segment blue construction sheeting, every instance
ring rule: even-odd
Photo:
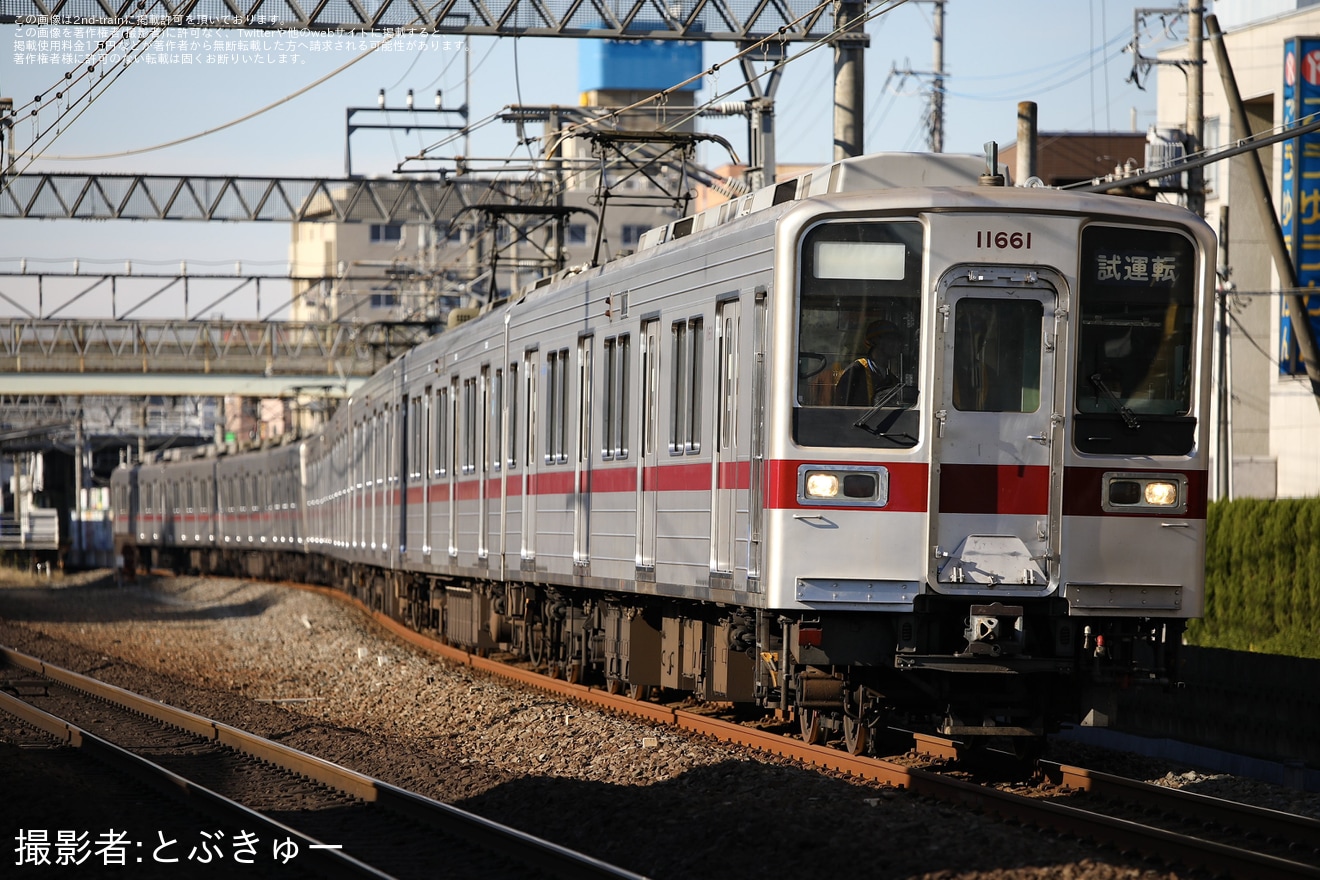
[[[580,40],[578,44],[579,74],[579,91],[584,92],[606,90],[664,90],[700,73],[703,69],[702,45],[697,42],[642,40],[633,41],[611,40]],[[698,79],[682,87],[681,91],[698,91],[702,82]]]

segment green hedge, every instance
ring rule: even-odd
[[[1246,499],[1212,502],[1208,515],[1206,609],[1204,619],[1191,622],[1186,635],[1190,645],[1314,658],[1320,658],[1320,498],[1274,500]]]

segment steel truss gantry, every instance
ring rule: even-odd
[[[749,42],[772,36],[782,41],[814,40],[829,30],[830,5],[815,0],[678,0],[507,0],[492,4],[479,0],[442,0],[436,3],[420,3],[415,0],[349,0],[342,2],[283,0],[155,0],[139,10],[136,0],[0,0],[0,23],[118,24],[136,22],[174,26],[347,33],[399,31],[426,34]]]
[[[294,398],[312,393],[324,397],[345,397],[366,378],[431,335],[433,327],[411,323],[306,323],[218,320],[117,321],[105,319],[10,319],[0,335],[0,393],[27,395],[99,395],[234,396]]]
[[[447,224],[458,212],[477,205],[542,203],[548,196],[548,184],[477,177],[456,180],[444,179],[292,178],[174,175],[34,173],[11,177],[0,189],[0,218],[27,219],[95,219],[228,221],[412,223]]]

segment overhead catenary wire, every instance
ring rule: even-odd
[[[380,41],[346,63],[299,89],[275,101],[247,114],[217,126],[183,137],[155,145],[103,154],[62,157],[41,155],[34,157],[54,161],[85,161],[102,160],[139,155],[160,150],[179,145],[203,138],[243,123],[279,107],[315,88],[362,61],[388,42],[394,39],[400,32],[396,31],[388,34]]]
[[[723,67],[746,56],[776,38],[772,36],[746,47],[723,61],[711,65],[703,71],[625,107],[613,109],[604,115],[582,123],[575,123],[556,132],[544,134],[538,138],[527,138],[526,142],[543,141],[543,153],[550,154],[561,145],[566,138],[581,130],[615,119],[632,110],[643,108],[649,104],[663,102],[667,97],[703,76],[715,75]],[[732,88],[714,95],[706,101],[657,130],[672,131],[695,118],[704,110],[715,106],[754,81],[763,78],[825,45],[829,45],[840,30],[836,28],[810,43],[801,51],[774,64],[750,77],[744,77]],[[891,0],[885,5],[872,9],[864,16],[863,21],[868,21],[904,5],[909,0]],[[823,3],[789,24],[799,23],[830,4]],[[548,195],[554,196],[566,192],[566,184],[556,184]],[[456,265],[461,257],[455,257],[436,271],[444,271]],[[525,180],[530,180],[540,173],[540,169],[531,168]],[[635,156],[644,148],[638,145],[626,154]],[[423,161],[428,158],[424,153],[410,158]],[[452,135],[439,143],[452,141],[456,136]],[[507,105],[500,113],[511,109]],[[427,149],[434,150],[438,143]]]
[[[86,91],[73,100],[43,129],[39,129],[26,149],[15,158],[15,165],[20,157],[28,160],[20,169],[8,168],[10,173],[20,173],[30,167],[41,156],[41,152],[29,156],[35,146],[45,140],[47,147],[66,131],[71,123],[75,121],[129,69],[135,57],[141,57],[159,35],[161,28],[157,27],[138,38],[136,44],[132,46],[93,82],[89,84]],[[113,46],[106,45],[98,46],[98,51],[104,50],[106,57],[111,57],[121,43],[129,40],[129,31],[123,31]],[[20,111],[39,104],[44,96],[56,89],[52,87],[23,106]],[[0,180],[0,193],[8,187],[9,174]],[[100,61],[86,65],[87,75],[91,75]],[[31,110],[28,115],[35,120],[39,111]],[[54,91],[58,101],[65,93],[61,91]],[[81,74],[77,79],[70,80],[71,84],[79,82],[84,78]]]
[[[103,154],[68,157],[50,156],[44,149],[30,158],[29,165],[38,158],[66,161],[79,161],[109,159],[143,154],[199,139],[242,123],[271,110],[322,84],[370,55],[394,35],[388,35],[385,39],[333,71],[292,93],[253,112],[225,123],[185,137],[146,147]],[[632,105],[614,111],[614,117],[651,102],[662,106],[668,95],[703,75],[717,75],[721,66],[729,64],[780,38],[787,28],[823,11],[831,4],[827,2],[818,5],[774,34],[743,48],[737,53],[697,75]],[[663,127],[672,129],[689,120],[703,109],[763,77],[808,54],[821,46],[829,44],[835,34],[832,30],[802,51],[777,63],[770,68],[752,76],[743,78],[736,86],[721,93],[692,112],[684,114]],[[872,10],[865,18],[869,20],[905,4],[908,0],[893,0]],[[492,115],[465,128],[469,131],[494,121],[498,114]]]

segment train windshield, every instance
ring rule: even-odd
[[[1079,318],[1075,398],[1079,428],[1075,438],[1080,451],[1179,454],[1190,452],[1192,443],[1193,329],[1197,266],[1193,243],[1179,233],[1124,227],[1094,226],[1083,230],[1079,286]]]
[[[796,404],[794,411],[794,440],[806,446],[835,446],[908,447],[917,443],[918,357],[920,336],[923,229],[915,220],[881,222],[830,222],[813,227],[803,238],[799,254],[800,267]]]

